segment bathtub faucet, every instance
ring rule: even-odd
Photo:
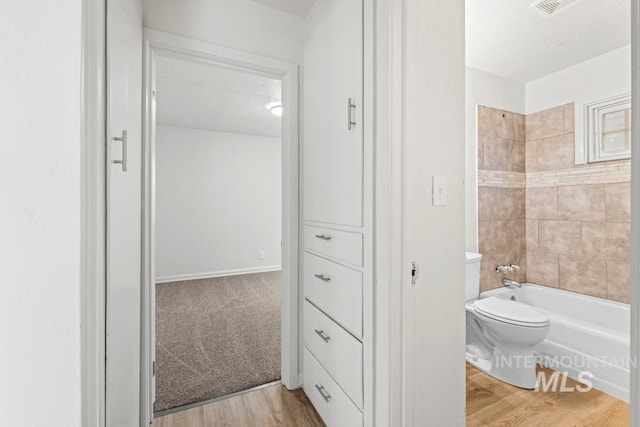
[[[516,287],[521,288],[522,286],[522,284],[518,282],[507,278],[503,278],[502,281],[503,285],[510,288],[512,287]]]
[[[520,270],[519,266],[512,264],[508,264],[510,265],[497,265],[495,268],[496,273],[508,274],[509,273]]]

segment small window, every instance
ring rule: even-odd
[[[586,106],[586,119],[588,163],[595,162],[630,158],[631,128],[631,101],[630,94],[593,103]]]

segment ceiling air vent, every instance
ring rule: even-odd
[[[580,2],[582,0],[538,0],[534,2],[528,7],[546,16],[550,16],[555,15],[571,6]]]

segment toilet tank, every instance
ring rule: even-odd
[[[480,268],[482,256],[481,254],[470,252],[466,252],[465,255],[466,259],[465,270],[465,276],[466,298],[467,301],[478,298],[480,287]]]

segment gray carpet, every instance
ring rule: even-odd
[[[280,379],[281,301],[280,272],[263,273],[157,284],[156,289],[156,400],[154,408],[156,412],[229,394]]]

